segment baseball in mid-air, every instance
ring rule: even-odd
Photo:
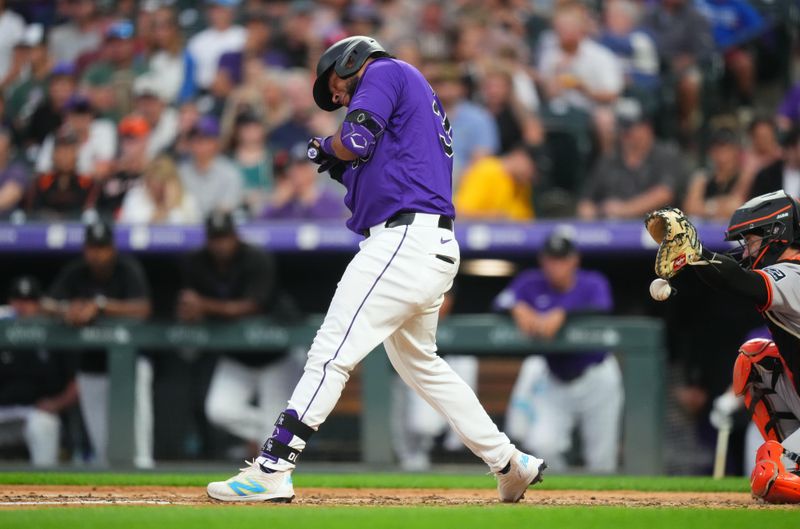
[[[669,298],[673,291],[671,286],[668,281],[660,278],[655,278],[651,283],[649,289],[650,294],[653,299],[657,301],[664,301]]]

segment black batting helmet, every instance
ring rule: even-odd
[[[800,234],[800,209],[796,200],[782,190],[755,197],[744,204],[733,213],[724,237],[728,241],[737,241],[744,246],[744,235],[749,234],[755,234],[762,238],[757,252],[748,256],[746,263],[743,258],[741,262],[747,269],[756,269],[774,264],[788,246],[798,241]]]
[[[355,74],[364,64],[368,58],[378,56],[389,56],[385,49],[374,39],[366,36],[354,36],[340,40],[328,48],[319,59],[316,70],[317,77],[313,89],[313,94],[316,104],[325,111],[334,111],[343,105],[333,104],[332,95],[328,86],[328,80],[331,72],[335,71],[340,78],[345,79]]]

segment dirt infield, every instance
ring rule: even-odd
[[[17,508],[34,508],[48,506],[127,505],[214,505],[220,503],[207,497],[203,487],[154,487],[148,486],[110,487],[23,485],[0,485],[0,509]],[[525,504],[553,506],[601,506],[656,507],[737,508],[776,508],[755,502],[747,493],[648,492],[634,491],[556,491],[530,489],[526,495]],[[499,503],[494,490],[447,489],[355,489],[303,488],[298,490],[292,505],[311,506],[370,505],[374,506],[445,505],[482,505]]]

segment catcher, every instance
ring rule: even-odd
[[[800,208],[797,202],[782,190],[753,198],[734,212],[726,232],[725,240],[739,242],[741,250],[738,261],[731,256],[718,254],[702,248],[695,228],[680,210],[669,208],[651,212],[645,220],[646,229],[659,245],[655,268],[658,276],[650,292],[656,300],[669,298],[670,288],[667,281],[687,266],[691,267],[703,281],[715,289],[732,293],[752,301],[765,319],[775,342],[761,338],[747,341],[740,347],[733,371],[733,387],[737,395],[743,395],[746,406],[765,442],[757,451],[755,467],[751,475],[751,489],[754,496],[770,503],[800,503],[800,373]]]

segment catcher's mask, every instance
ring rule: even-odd
[[[313,89],[313,96],[318,107],[326,111],[334,111],[343,105],[333,104],[332,95],[328,86],[328,80],[333,71],[341,78],[345,79],[355,75],[370,57],[387,57],[391,55],[374,39],[366,36],[353,36],[341,40],[335,43],[326,50],[319,59],[316,69],[316,78]]]
[[[797,202],[785,192],[781,190],[756,197],[748,201],[733,213],[726,231],[725,240],[738,242],[740,247],[732,252],[742,266],[748,269],[758,269],[775,263],[788,246],[795,243],[800,234],[800,213]],[[746,237],[749,233],[761,237],[757,249],[745,255]]]

